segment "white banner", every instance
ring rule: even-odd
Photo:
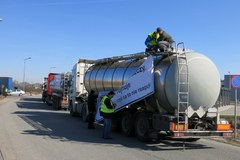
[[[152,56],[149,56],[144,62],[137,70],[135,74],[127,80],[125,84],[118,89],[115,93],[116,93],[112,100],[116,105],[115,111],[117,111],[126,106],[141,100],[142,99],[151,94],[154,92],[154,87],[153,68],[153,60]]]
[[[115,95],[112,99],[113,103],[116,105],[115,108],[115,112],[119,111],[127,106],[137,102],[154,93],[154,74],[153,61],[153,57],[149,56],[144,62],[130,78],[126,81],[124,85],[122,85],[116,92],[115,90]],[[99,108],[98,110],[97,108],[96,121],[98,121],[102,120],[102,118],[99,114]],[[103,97],[103,93],[100,93],[99,97]],[[102,105],[98,104],[98,108]]]

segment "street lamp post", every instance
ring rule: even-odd
[[[228,86],[229,84],[229,89],[230,99],[229,99],[231,102],[231,76],[230,71],[228,72],[229,78],[229,82]]]
[[[23,91],[25,91],[25,70],[26,66],[25,68],[26,64],[26,61],[32,58],[30,57],[26,58],[24,60],[24,66],[23,79]]]
[[[57,68],[55,67],[50,67],[49,72],[50,73],[51,73],[51,69]]]

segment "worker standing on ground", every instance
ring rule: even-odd
[[[109,95],[104,96],[101,101],[101,106],[100,111],[101,117],[102,115],[104,119],[103,136],[101,136],[105,139],[112,139],[109,135],[109,134],[111,130],[112,120],[114,113],[114,107],[115,109],[113,102],[111,100],[115,94],[113,91],[111,91],[107,94]]]
[[[88,129],[94,129],[94,124],[96,109],[96,100],[98,96],[97,93],[96,95],[94,90],[91,90],[89,95],[88,98],[88,103],[87,101],[89,113],[88,118]]]
[[[158,49],[162,52],[163,51],[167,48],[171,47],[172,43],[174,42],[171,36],[162,29],[163,28],[158,27],[155,32],[152,32],[148,34],[148,36],[145,41],[145,44],[147,48],[146,47],[146,52],[152,51],[157,53]]]
[[[6,87],[4,92],[4,96],[7,97],[8,93],[8,88]]]

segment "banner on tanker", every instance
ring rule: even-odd
[[[112,99],[112,101],[116,104],[115,111],[117,111],[127,106],[143,99],[147,96],[148,96],[154,92],[154,80],[153,57],[149,56],[144,62],[137,70],[126,82],[123,86],[121,86],[116,92],[115,90],[115,95]]]
[[[120,110],[126,107],[127,106],[139,101],[150,95],[154,93],[154,74],[153,61],[153,57],[149,56],[144,62],[130,78],[126,81],[124,85],[123,85],[116,91],[114,96],[112,100],[115,105],[115,112]],[[96,121],[99,121],[103,119],[100,115],[99,113],[99,109],[101,106],[100,100],[102,96],[106,95],[108,93],[99,93],[99,95],[97,107]]]
[[[58,89],[63,87],[62,81],[61,74],[53,74],[49,75],[51,76],[49,80],[50,82],[50,86],[53,90],[54,87],[54,89]]]

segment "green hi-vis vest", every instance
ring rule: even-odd
[[[161,34],[157,33],[156,37],[153,37],[154,32],[151,33],[147,36],[150,36],[152,39],[149,44],[150,46],[154,46],[157,45],[157,42],[160,37],[160,35]]]
[[[101,105],[102,103],[100,111],[104,113],[114,113],[114,109],[108,109],[104,102],[104,101],[109,97],[105,96],[102,98]],[[111,99],[110,101],[113,106]]]

